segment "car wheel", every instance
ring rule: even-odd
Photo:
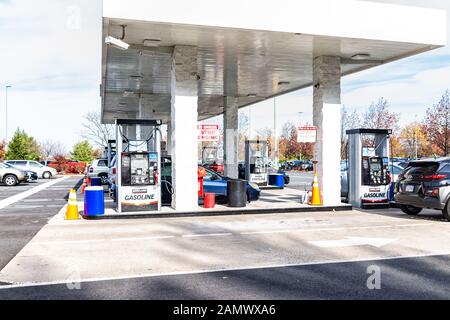
[[[442,211],[444,218],[448,221],[450,221],[450,208],[449,206],[450,200]]]
[[[18,180],[16,176],[12,175],[6,175],[3,181],[7,186],[14,186],[18,184]]]
[[[103,185],[107,185],[108,183],[108,176],[106,175],[99,175],[99,178],[101,178],[101,184]]]
[[[422,210],[422,208],[420,208],[408,205],[400,205],[399,208],[405,213],[409,215],[415,215],[419,214]]]
[[[42,176],[44,179],[49,179],[53,176],[52,175],[50,172],[46,171],[45,171]]]

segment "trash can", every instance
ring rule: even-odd
[[[90,186],[85,189],[84,208],[84,216],[93,216],[104,215],[104,192],[103,187],[99,186]]]
[[[215,206],[215,193],[204,193],[204,208],[214,208]]]
[[[91,178],[91,186],[102,186],[102,179],[99,177],[95,177]]]
[[[278,187],[282,189],[284,188],[284,175],[279,173],[269,174],[269,185],[270,185]]]
[[[247,200],[246,187],[247,182],[246,180],[236,179],[229,179],[227,182],[227,188],[228,206],[231,207],[245,207],[246,205]]]

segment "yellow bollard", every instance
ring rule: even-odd
[[[77,202],[76,195],[76,191],[73,189],[71,189],[69,196],[68,204],[65,217],[65,220],[78,220],[80,219],[79,215]]]

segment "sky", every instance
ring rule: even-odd
[[[50,140],[62,142],[70,150],[75,143],[80,140],[82,118],[88,111],[100,111],[101,53],[101,5],[100,1],[84,0],[40,0],[38,5],[29,0],[0,0],[0,91],[0,139],[5,138],[5,85],[13,86],[8,90],[8,137],[19,127],[35,137],[39,141]],[[400,125],[406,124],[424,116],[426,108],[437,102],[446,89],[450,89],[450,47],[435,50],[368,70],[342,78],[342,102],[347,109],[361,112],[380,97],[386,98],[391,103],[391,110],[400,114]],[[312,123],[312,88],[307,88],[276,98],[278,133],[285,122],[292,121],[301,124]],[[253,135],[258,129],[273,128],[273,98],[269,100],[242,111],[251,115],[251,126]],[[450,22],[450,0],[376,0],[381,2],[447,9],[448,18]],[[210,121],[221,121],[217,118]]]

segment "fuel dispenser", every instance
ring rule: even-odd
[[[251,183],[255,183],[260,186],[268,186],[268,166],[269,168],[268,159],[269,161],[268,152],[268,145],[267,141],[253,140],[246,140],[245,143],[245,177],[247,181]]]
[[[348,191],[348,202],[355,206],[358,207],[388,205],[388,193],[391,177],[389,170],[390,138],[393,130],[387,129],[354,129],[347,130],[348,140],[348,160],[347,179],[349,186]]]
[[[117,210],[119,213],[124,212],[147,211],[157,211],[161,210],[161,186],[159,176],[161,169],[161,141],[160,120],[128,119],[116,119],[116,165],[117,179],[116,183],[117,187]]]

